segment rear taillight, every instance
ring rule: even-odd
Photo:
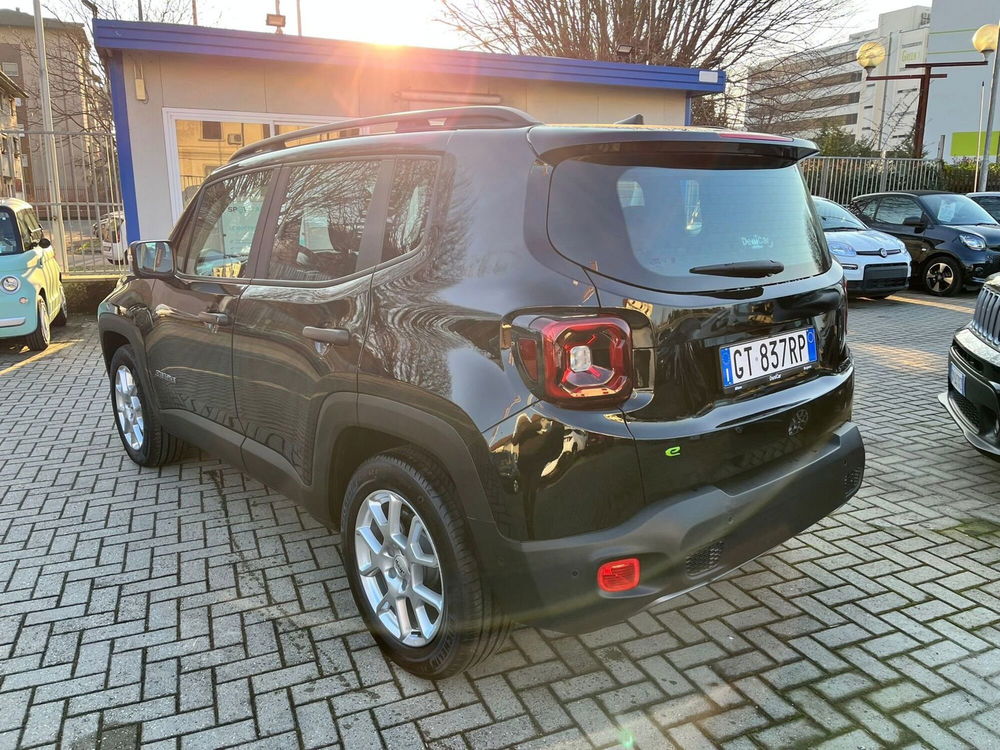
[[[587,408],[594,406],[619,404],[628,398],[633,388],[632,346],[630,329],[623,320],[609,316],[561,319],[539,318],[530,324],[531,333],[524,332],[516,336],[515,345],[522,372],[538,396],[564,406]]]

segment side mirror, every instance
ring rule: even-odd
[[[167,241],[141,241],[132,243],[129,248],[132,272],[138,277],[143,278],[166,278],[174,275],[174,260],[171,244]]]
[[[915,228],[918,231],[923,231],[927,225],[924,217],[918,216],[911,216],[904,218],[903,225]]]
[[[42,236],[37,242],[37,246],[43,249],[47,249],[50,248],[52,244],[50,239],[46,237]]]

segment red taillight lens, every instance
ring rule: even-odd
[[[540,319],[531,324],[538,337],[522,337],[517,340],[518,355],[525,374],[545,399],[562,405],[586,407],[621,403],[632,393],[633,384],[631,330],[623,320],[609,316],[557,320]]]
[[[638,585],[640,576],[640,562],[636,557],[603,563],[598,569],[597,576],[597,582],[600,589],[607,592],[618,592],[632,589]]]

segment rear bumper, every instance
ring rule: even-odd
[[[794,536],[843,504],[858,490],[864,473],[865,455],[862,438],[856,426],[848,421],[819,444],[733,480],[680,493],[649,506],[624,523],[605,530],[552,540],[521,542],[491,539],[489,545],[497,554],[488,574],[507,612],[517,621],[565,632],[587,632],[623,620],[655,602],[712,581]],[[641,585],[627,592],[608,593],[598,590],[595,573],[602,562],[636,556],[641,561]],[[475,535],[490,535],[489,525],[473,523]]]

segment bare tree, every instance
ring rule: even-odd
[[[708,124],[724,124],[740,116],[750,64],[763,58],[788,54],[814,45],[817,30],[834,28],[844,17],[850,5],[849,0],[442,0],[445,23],[469,38],[477,46],[488,51],[612,61],[621,60],[645,64],[727,70],[730,85],[726,95],[697,101],[695,119]],[[621,45],[629,45],[633,51],[625,57],[618,52]]]

